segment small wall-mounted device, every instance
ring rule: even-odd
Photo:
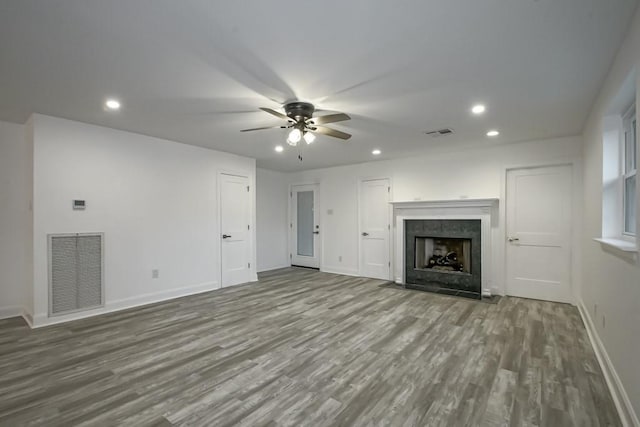
[[[73,200],[73,210],[85,210],[86,206],[85,200]]]

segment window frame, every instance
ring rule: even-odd
[[[637,224],[638,177],[637,170],[638,143],[637,136],[637,127],[636,104],[634,101],[625,111],[622,117],[622,129],[620,141],[620,181],[621,202],[620,211],[621,216],[620,231],[621,237],[626,240],[635,241],[638,235]],[[635,233],[627,231],[627,208],[628,204],[626,187],[627,181],[635,176],[636,184],[636,190],[633,202],[636,206],[636,217],[634,221],[636,225],[636,229]],[[632,162],[635,167],[627,171],[627,139],[628,135],[632,135],[634,139],[633,146],[634,144],[633,153],[635,157]]]

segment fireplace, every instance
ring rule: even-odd
[[[481,299],[481,221],[473,219],[427,219],[423,220],[405,220],[405,286],[408,288],[460,296],[476,299]]]

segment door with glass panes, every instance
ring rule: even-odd
[[[291,221],[290,225],[291,235],[291,265],[315,268],[319,268],[320,262],[320,246],[321,242],[320,235],[319,217],[320,211],[318,207],[319,189],[318,184],[311,184],[307,185],[295,185],[291,187],[290,197],[291,215]]]

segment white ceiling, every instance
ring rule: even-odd
[[[334,0],[317,1],[75,0],[3,0],[0,5],[0,120],[23,123],[33,111],[255,157],[261,167],[289,171],[368,161],[373,148],[383,149],[382,159],[407,156],[433,148],[475,146],[578,134],[633,14],[638,0],[422,0],[408,1]],[[242,128],[280,124],[257,107],[276,107],[291,99],[309,100],[324,110],[347,112],[353,120],[331,126],[354,135],[347,143],[323,135],[304,149],[302,164],[297,159],[297,151],[285,145],[285,153],[276,153],[273,146],[285,142],[285,129],[240,134]],[[122,100],[123,108],[118,114],[103,111],[103,101],[110,95]],[[421,132],[446,127],[454,128],[455,135],[434,140]],[[468,110],[476,102],[486,103],[488,110],[482,117],[473,117]],[[501,131],[499,138],[490,140],[484,134],[493,127]]]

